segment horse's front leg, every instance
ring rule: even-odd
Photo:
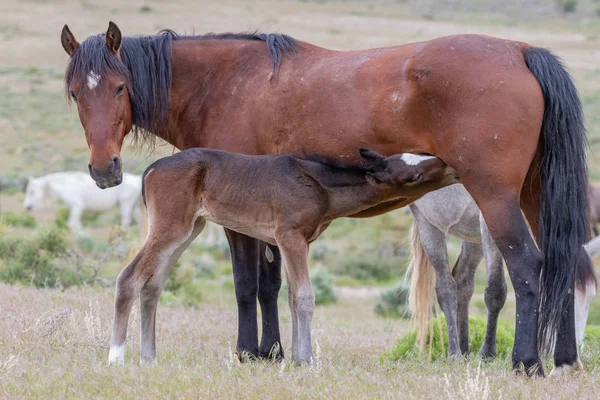
[[[83,228],[81,223],[81,219],[83,211],[84,210],[82,206],[77,204],[71,206],[69,211],[69,215],[68,219],[67,224],[73,233],[77,235],[83,235]]]
[[[278,360],[284,358],[283,348],[281,344],[280,332],[278,314],[278,299],[281,286],[281,257],[279,248],[265,243],[261,243],[259,262],[259,276],[258,299],[261,307],[262,319],[262,336],[259,349],[259,356],[263,358]]]
[[[235,291],[238,309],[238,331],[237,350],[240,355],[249,355],[256,358],[259,354],[258,347],[257,308],[258,276],[258,265],[259,259],[260,241],[242,234],[226,229],[225,231],[229,242],[233,268]]]

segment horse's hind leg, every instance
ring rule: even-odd
[[[479,351],[479,355],[484,359],[491,359],[497,356],[496,340],[497,326],[499,314],[505,303],[507,296],[507,287],[504,272],[502,256],[491,236],[482,216],[480,216],[480,224],[482,244],[486,263],[486,277],[485,300],[488,316],[486,331],[483,343]]]
[[[482,247],[480,243],[474,243],[463,241],[461,252],[452,273],[457,285],[458,301],[457,316],[459,339],[460,349],[463,354],[468,354],[470,350],[469,347],[469,304],[474,292],[474,282],[476,269],[483,257]]]
[[[459,343],[457,320],[458,299],[457,298],[457,285],[449,269],[449,265],[447,251],[445,234],[430,223],[418,209],[416,206],[412,208],[413,213],[421,239],[422,246],[436,273],[436,282],[435,286],[437,298],[441,308],[446,318],[448,337],[449,356],[453,357],[461,355]]]
[[[141,331],[141,361],[148,362],[152,362],[156,359],[155,332],[155,327],[156,311],[160,295],[170,272],[181,255],[189,246],[194,239],[199,235],[207,222],[202,218],[197,218],[187,239],[180,245],[169,255],[170,249],[164,252],[161,257],[162,265],[158,266],[157,273],[153,274],[145,283],[141,290],[140,297]]]
[[[537,337],[539,291],[540,274],[543,260],[533,241],[521,212],[519,201],[519,193],[520,185],[514,188],[513,192],[504,184],[494,182],[494,178],[488,176],[483,179],[472,177],[463,180],[465,186],[479,206],[492,237],[506,261],[516,297],[516,323],[515,342],[512,356],[514,368],[518,370],[522,368],[529,374],[537,373],[543,375],[543,368],[539,357]]]
[[[115,312],[109,358],[109,364],[116,363],[120,364],[124,362],[124,352],[129,314],[134,301],[139,296],[141,291],[145,288],[144,299],[141,300],[142,310],[142,359],[146,360],[152,358],[145,351],[154,351],[154,345],[148,346],[148,338],[154,338],[154,333],[148,335],[148,329],[154,329],[154,317],[149,317],[148,313],[152,302],[148,300],[151,298],[150,287],[156,288],[156,296],[160,295],[161,290],[168,273],[171,261],[175,253],[190,236],[190,232],[181,231],[169,226],[167,221],[163,224],[153,220],[153,230],[140,251],[134,259],[119,275],[116,283]]]
[[[265,358],[278,360],[284,356],[281,344],[278,313],[278,298],[281,285],[281,256],[278,247],[261,242],[261,248],[259,262],[259,273],[258,298],[261,309],[262,317],[262,336],[259,349],[259,356]]]
[[[583,368],[578,356],[576,339],[574,299],[575,285],[575,281],[570,291],[569,300],[565,310],[561,314],[560,326],[558,332],[556,332],[554,348],[554,367],[550,375],[560,374],[570,369],[575,370],[579,370]],[[533,162],[523,188],[521,196],[521,206],[533,233],[537,240],[539,246],[540,228],[541,190],[541,183],[537,174],[533,173],[537,160]],[[591,263],[591,261],[582,245],[579,256],[578,263]],[[585,268],[584,266],[578,265],[578,268]]]

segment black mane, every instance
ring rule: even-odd
[[[123,62],[121,63],[106,44],[104,33],[89,37],[81,43],[70,59],[65,74],[66,91],[75,82],[84,83],[89,72],[102,76],[113,74],[121,77],[126,84],[131,97],[134,139],[153,144],[157,135],[168,137],[168,122],[170,93],[172,80],[171,57],[171,42],[179,40],[252,40],[265,42],[267,50],[273,61],[273,77],[277,78],[284,54],[291,55],[296,53],[298,46],[297,41],[289,36],[281,34],[249,33],[226,33],[218,34],[210,33],[198,36],[181,36],[170,30],[162,30],[158,34],[130,37],[123,37],[120,52]],[[85,90],[86,84],[80,86]]]

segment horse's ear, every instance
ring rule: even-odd
[[[106,33],[106,43],[109,48],[119,57],[122,37],[121,32],[117,25],[110,20],[108,29]]]
[[[67,25],[65,24],[62,30],[61,35],[61,42],[63,47],[69,56],[72,56],[79,46],[79,42],[77,41]]]
[[[386,157],[370,149],[364,148],[360,148],[359,151],[361,157],[367,161],[374,163],[382,160]]]

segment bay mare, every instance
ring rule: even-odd
[[[571,77],[551,51],[525,43],[478,35],[458,35],[394,47],[345,52],[329,50],[279,34],[209,34],[197,36],[179,36],[170,31],[138,37],[123,37],[118,26],[110,21],[107,33],[89,37],[80,44],[65,24],[60,41],[70,57],[65,75],[66,93],[76,104],[90,151],[89,172],[101,188],[120,184],[122,173],[120,151],[125,136],[132,131],[141,142],[160,137],[179,149],[205,147],[248,154],[321,153],[348,162],[358,162],[357,147],[369,147],[384,155],[407,153],[435,155],[459,173],[460,179],[481,210],[491,234],[506,261],[517,296],[513,368],[531,374],[544,374],[539,354],[556,338],[554,357],[556,371],[569,371],[579,366],[575,336],[573,296],[577,263],[591,262],[581,247],[588,240],[586,140],[581,103]],[[279,250],[273,246],[267,259],[265,243],[228,229],[238,307],[238,350],[265,357],[280,343],[276,298],[281,285]],[[414,199],[399,199],[378,204],[353,216],[358,218],[376,215],[411,203]],[[256,297],[262,307],[262,341],[258,344]],[[536,248],[521,210],[527,219],[541,251]]]
[[[371,150],[360,149],[366,165],[355,167],[322,158],[301,159],[290,156],[252,156],[207,149],[190,149],[152,163],[144,174],[144,199],[148,209],[149,235],[138,255],[117,277],[114,325],[108,363],[123,363],[128,319],[133,301],[140,295],[141,313],[141,360],[153,362],[156,358],[155,331],[156,307],[167,277],[182,253],[203,229],[207,220],[278,247],[283,256],[289,291],[288,299],[292,317],[292,360],[298,363],[312,361],[311,322],[315,301],[307,264],[309,243],[315,240],[334,219],[354,214],[382,202],[404,197],[417,197],[430,190],[459,182],[454,170],[435,157],[407,154],[385,157]]]
[[[488,313],[485,337],[479,353],[482,358],[489,359],[497,356],[496,337],[498,316],[506,301],[507,291],[502,256],[491,236],[479,209],[463,185],[453,185],[427,194],[409,206],[415,218],[411,233],[411,262],[408,269],[411,279],[409,305],[412,317],[417,321],[419,348],[424,349],[427,332],[427,327],[435,295],[445,317],[447,326],[449,355],[451,357],[469,353],[468,307],[474,291],[475,272],[481,260],[485,257],[486,271],[486,285],[484,299]],[[584,332],[589,310],[589,305],[597,290],[596,276],[590,264],[579,264],[575,289],[575,323],[577,344],[580,349],[583,344]],[[462,240],[461,252],[453,268],[449,266],[446,235],[451,235]],[[589,242],[585,247],[589,255],[592,251]]]
[[[124,174],[122,184],[108,190],[99,189],[89,175],[82,172],[75,171],[53,173],[35,178],[30,176],[27,184],[25,198],[23,204],[26,210],[31,210],[39,206],[45,198],[51,196],[60,199],[69,209],[68,226],[75,234],[83,234],[83,228],[80,220],[84,210],[99,211],[106,211],[119,205],[120,210],[121,222],[120,226],[122,230],[128,230],[133,217],[141,232],[144,230],[142,226],[141,199],[141,177],[136,175]]]

